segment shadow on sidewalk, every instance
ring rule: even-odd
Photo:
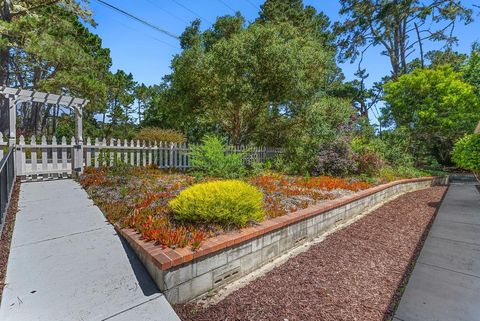
[[[124,249],[128,259],[136,278],[139,285],[144,295],[149,296],[153,294],[160,293],[160,292],[155,283],[148,273],[147,271],[134,252],[130,247],[127,241],[116,233],[115,234],[119,239]]]

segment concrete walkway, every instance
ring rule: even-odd
[[[480,193],[472,183],[468,184],[452,184],[449,188],[425,243],[401,300],[394,319],[398,321],[426,321],[430,320],[443,321],[471,321],[480,320]]]
[[[6,282],[0,307],[0,320],[9,321],[104,320],[118,321],[123,320],[157,320],[162,321],[179,320],[172,308],[160,292],[127,244],[119,237],[100,211],[87,196],[86,192],[73,180],[58,180],[47,182],[26,183],[21,185],[19,205],[7,270]]]

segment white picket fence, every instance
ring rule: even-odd
[[[99,167],[104,166],[111,166],[116,163],[120,162],[136,166],[142,166],[155,165],[162,169],[168,169],[185,170],[191,167],[190,157],[191,149],[188,143],[156,142],[132,141],[113,139],[109,140],[97,138],[93,141],[88,137],[83,146],[83,166]],[[59,144],[54,136],[49,142],[44,135],[37,144],[37,137],[31,136],[27,143],[24,136],[20,136],[16,152],[17,176],[51,175],[56,176],[68,176],[72,174],[72,159],[73,151],[77,146],[73,137],[68,141],[64,136]],[[237,147],[229,146],[225,152],[230,153],[246,153],[245,162],[249,163],[253,161],[264,162],[282,153],[282,149],[267,147],[247,147],[243,146]],[[3,140],[0,135],[0,151],[2,146]]]

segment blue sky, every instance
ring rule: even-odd
[[[106,7],[95,0],[91,0],[90,7],[98,26],[91,30],[103,39],[103,46],[110,48],[113,61],[112,70],[122,69],[133,74],[136,81],[150,85],[160,82],[162,77],[170,72],[170,62],[173,55],[180,52],[178,41],[130,19]],[[122,0],[106,0],[107,2],[138,16],[176,35],[180,35],[188,24],[193,20],[200,17],[203,29],[209,28],[216,17],[240,11],[247,21],[253,21],[258,15],[259,8],[263,1],[259,0],[136,0],[132,1]],[[381,48],[373,48],[366,52],[363,64],[370,76],[366,84],[371,84],[390,72],[390,67],[387,57],[380,55]],[[477,14],[475,22],[467,26],[457,25],[455,32],[459,39],[459,45],[455,49],[461,52],[469,52],[471,44],[475,41],[480,41],[480,18]],[[307,0],[303,3],[314,6],[318,10],[326,13],[333,22],[342,19],[338,14],[340,6],[338,1],[328,0]],[[358,64],[345,63],[340,65],[347,79],[353,79]],[[473,3],[478,3],[478,0],[461,0],[464,4],[469,6]],[[426,50],[440,48],[439,44],[427,46]]]

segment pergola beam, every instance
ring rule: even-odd
[[[73,151],[73,164],[72,168],[74,172],[79,173],[83,172],[83,143],[82,120],[82,109],[88,104],[89,100],[81,98],[72,97],[65,95],[60,95],[18,88],[13,88],[4,86],[0,86],[0,95],[2,95],[9,100],[9,118],[10,122],[9,135],[9,144],[13,147],[16,143],[16,104],[19,102],[34,102],[59,105],[67,107],[73,110],[75,114],[75,133],[76,145]]]
[[[0,86],[0,94],[3,94],[6,98],[11,97],[18,102],[35,102],[53,104],[59,105],[71,108],[77,107],[82,108],[88,104],[89,100],[81,98],[72,97],[65,95],[60,95],[29,90]]]

